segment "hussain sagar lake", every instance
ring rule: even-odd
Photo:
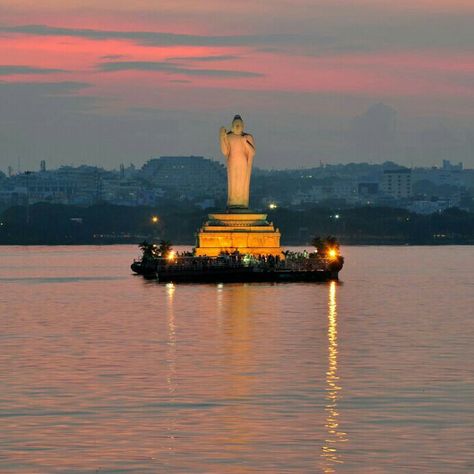
[[[253,162],[256,150],[255,140],[252,135],[244,131],[244,122],[240,116],[236,115],[232,122],[231,130],[227,131],[225,127],[220,128],[220,148],[227,161],[228,194],[227,207],[224,212],[212,213],[197,234],[196,247],[190,252],[180,255],[171,249],[170,245],[158,245],[145,242],[141,245],[143,252],[142,258],[131,265],[132,270],[149,278],[155,278],[162,282],[270,282],[321,281],[336,280],[344,262],[344,258],[339,254],[339,245],[336,239],[332,237],[314,239],[315,251],[298,253],[283,250],[280,244],[281,233],[267,219],[267,215],[253,211],[249,207],[250,182]]]
[[[246,474],[331,473],[342,474],[391,473],[469,474],[474,472],[474,382],[472,364],[474,357],[473,279],[474,253],[470,246],[409,247],[405,246],[345,246],[347,262],[338,282],[304,283],[157,284],[126,271],[137,249],[133,245],[115,246],[58,246],[38,247],[0,246],[0,471],[4,473],[193,473]],[[297,254],[305,248],[290,248]],[[178,247],[180,254],[190,249]]]

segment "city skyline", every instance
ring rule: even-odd
[[[210,156],[192,154],[182,155],[157,155],[125,163],[99,164],[86,162],[82,163],[76,163],[66,162],[56,165],[43,159],[37,162],[32,162],[32,167],[26,168],[22,165],[21,160],[17,162],[15,166],[9,165],[4,168],[0,168],[0,177],[17,177],[28,174],[46,172],[54,172],[64,169],[77,169],[84,168],[101,170],[107,172],[122,173],[122,171],[130,172],[141,171],[146,168],[149,163],[161,159],[196,159],[208,161],[220,167],[226,167],[221,157],[217,158]],[[339,167],[364,166],[389,169],[402,169],[417,170],[440,171],[447,168],[470,172],[474,171],[474,169],[462,162],[451,162],[451,160],[446,160],[426,166],[413,164],[408,165],[390,160],[379,162],[369,161],[347,162],[323,162],[322,160],[303,166],[293,166],[289,165],[281,168],[262,166],[254,166],[253,169],[258,173],[287,172],[292,173],[292,172],[335,169]]]
[[[342,1],[337,2],[301,0],[296,7],[284,1],[272,2],[272,8],[245,1],[235,5],[208,0],[204,2],[161,2],[159,6],[148,0],[128,4],[83,0],[64,3],[52,0],[38,2],[5,0],[0,7],[2,19],[0,26],[0,167],[16,166],[19,158],[23,169],[36,168],[41,159],[53,166],[89,164],[109,168],[131,162],[141,165],[152,156],[194,154],[219,159],[217,133],[220,125],[228,126],[234,113],[242,114],[249,130],[259,137],[255,165],[262,168],[284,168],[309,167],[323,163],[371,162],[396,161],[407,166],[433,166],[445,159],[464,162],[466,167],[474,166],[473,33],[470,23],[474,7],[470,1],[420,0],[409,2]]]

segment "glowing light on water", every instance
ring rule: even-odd
[[[334,464],[342,464],[343,462],[337,448],[338,443],[347,441],[345,433],[339,429],[339,413],[337,409],[337,403],[340,396],[341,386],[339,385],[338,366],[338,340],[337,325],[336,282],[332,281],[329,286],[328,315],[328,369],[326,373],[326,420],[325,425],[327,433],[327,437],[323,446],[321,455],[325,461],[324,470],[325,474],[336,473]]]
[[[174,283],[167,283],[166,286],[166,291],[169,298],[171,300],[173,299],[175,290],[176,288]]]

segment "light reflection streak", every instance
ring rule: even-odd
[[[168,334],[166,360],[168,368],[166,378],[169,395],[169,402],[175,402],[176,382],[176,330],[174,308],[174,297],[176,288],[173,283],[166,284],[167,306],[167,320]],[[169,425],[166,427],[168,432],[167,437],[170,442],[168,449],[170,454],[174,454],[175,448],[176,416],[169,416]]]
[[[166,284],[167,302],[167,314],[168,336],[167,344],[168,344],[167,356],[168,368],[169,368],[167,377],[168,389],[171,394],[176,390],[174,379],[176,371],[175,361],[176,357],[176,352],[175,348],[176,342],[176,330],[174,312],[174,301],[175,285],[171,283]]]
[[[224,284],[221,283],[216,286],[217,291],[216,308],[216,320],[218,327],[221,327],[223,322],[224,306]]]
[[[327,433],[326,439],[322,449],[322,456],[325,462],[323,468],[325,474],[335,473],[335,465],[343,463],[340,452],[338,452],[338,443],[347,441],[346,433],[340,430],[339,423],[339,414],[337,405],[340,397],[341,386],[339,385],[338,366],[338,341],[337,322],[336,281],[331,281],[329,287],[328,314],[328,369],[326,373],[326,407],[325,405],[326,416],[325,425]]]
[[[223,430],[227,435],[227,440],[231,442],[230,452],[232,457],[241,456],[243,452],[249,451],[256,428],[256,424],[249,419],[248,408],[245,403],[252,392],[254,378],[251,374],[255,372],[255,366],[254,331],[252,317],[252,289],[245,285],[226,286],[226,290],[218,287],[217,292],[218,319],[223,321],[219,324],[223,337],[224,349],[226,364],[225,377],[222,378],[222,392],[228,405],[222,421]]]

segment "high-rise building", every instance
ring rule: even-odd
[[[385,170],[382,179],[381,188],[384,193],[390,196],[401,199],[410,197],[412,194],[412,188],[411,169],[403,168],[390,170]]]

